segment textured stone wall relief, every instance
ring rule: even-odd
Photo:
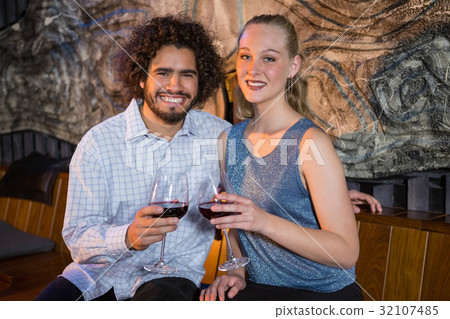
[[[0,62],[1,78],[0,113],[1,133],[29,129],[40,131],[76,144],[88,128],[114,114],[115,104],[109,89],[102,80],[101,63],[108,61],[108,50],[113,44],[104,45],[104,35],[93,30],[89,21],[82,21],[82,13],[73,1],[31,1],[25,17],[10,28],[0,33],[0,53],[2,58]]]
[[[405,52],[400,52],[383,58],[382,68],[368,80],[374,93],[375,100],[373,104],[376,109],[382,129],[374,134],[365,136],[352,133],[341,135],[339,145],[344,150],[341,159],[347,163],[348,174],[360,177],[373,175],[380,176],[432,169],[450,167],[450,107],[449,103],[450,91],[449,79],[450,53],[450,41],[442,35],[430,35],[430,39],[422,39],[412,42]],[[366,145],[362,151],[355,145]]]
[[[123,110],[128,104],[113,76],[112,55],[136,24],[155,15],[184,12],[201,21],[215,33],[229,62],[229,71],[234,69],[237,36],[244,23],[254,15],[264,13],[282,13],[294,22],[307,57],[304,72],[310,86],[309,101],[319,123],[334,139],[348,177],[379,177],[434,168],[450,167],[449,81],[450,3],[445,0],[412,0],[382,1],[330,0],[324,1],[302,0],[244,0],[240,1],[210,0],[42,0],[32,0],[24,18],[10,28],[0,31],[0,134],[29,129],[45,133],[75,144],[90,127]],[[223,116],[223,102],[219,96],[208,105],[208,111]]]
[[[348,176],[358,178],[373,178],[424,170],[450,167],[450,88],[449,84],[450,52],[450,3],[446,1],[298,1],[298,5],[291,7],[291,11],[297,18],[296,26],[303,40],[302,44],[307,53],[309,65],[304,71],[310,86],[309,101],[318,118],[318,122],[330,135],[335,137],[335,144]]]

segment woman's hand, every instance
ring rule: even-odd
[[[200,294],[200,301],[216,301],[218,296],[220,301],[225,301],[225,293],[228,291],[227,295],[230,299],[235,297],[239,291],[244,289],[246,286],[245,280],[242,276],[234,274],[228,274],[217,277],[211,285],[207,288],[202,290]]]
[[[217,229],[235,228],[252,231],[263,233],[268,222],[267,218],[269,214],[262,209],[255,205],[253,201],[245,197],[235,194],[225,193],[217,195],[217,199],[229,201],[231,203],[229,204],[214,205],[211,210],[218,212],[232,212],[237,214],[233,215],[211,219],[211,224],[215,225]]]
[[[369,205],[370,209],[373,214],[381,214],[382,212],[382,208],[380,203],[372,196],[368,194],[360,192],[356,190],[350,190],[349,192],[349,196],[353,206],[353,209],[354,213],[360,213],[360,208],[356,205]]]

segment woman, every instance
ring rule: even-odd
[[[202,291],[200,300],[212,300],[229,298],[235,300],[362,300],[361,290],[355,281],[354,266],[360,253],[356,224],[341,162],[327,134],[309,120],[310,112],[305,102],[306,88],[298,73],[302,62],[299,52],[297,35],[293,25],[282,15],[261,15],[253,18],[246,24],[239,38],[239,48],[236,67],[238,82],[245,99],[241,100],[241,115],[250,119],[236,125],[221,134],[226,160],[220,164],[225,168],[237,194],[221,194],[220,199],[230,201],[236,204],[215,206],[216,211],[233,211],[241,214],[214,219],[210,222],[220,229],[230,228],[230,242],[236,256],[245,255],[252,259],[246,268],[237,269],[217,278],[210,287]],[[246,269],[249,277],[246,281]]]

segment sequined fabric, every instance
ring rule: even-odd
[[[244,132],[249,121],[242,122],[232,127],[228,137],[226,162],[227,172],[235,190],[239,194],[252,199],[259,206],[268,212],[286,219],[295,223],[302,227],[316,229],[320,228],[307,190],[303,186],[297,164],[301,139],[306,131],[315,126],[309,119],[302,119],[288,129],[274,150],[269,154],[263,157],[255,157],[248,150],[244,143]],[[333,292],[339,290],[355,281],[354,265],[351,269],[345,270],[339,267],[331,267],[317,263],[299,256],[284,248],[268,238],[258,233],[248,231],[238,230],[241,245],[244,255],[249,257],[251,261],[247,268],[251,280],[258,283],[304,289],[320,292]]]

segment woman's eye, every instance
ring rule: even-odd
[[[239,57],[243,60],[248,60],[251,58],[249,57],[251,56],[247,55],[244,54]]]
[[[268,57],[264,58],[265,61],[270,62],[274,62],[275,60],[275,59],[271,57]]]

